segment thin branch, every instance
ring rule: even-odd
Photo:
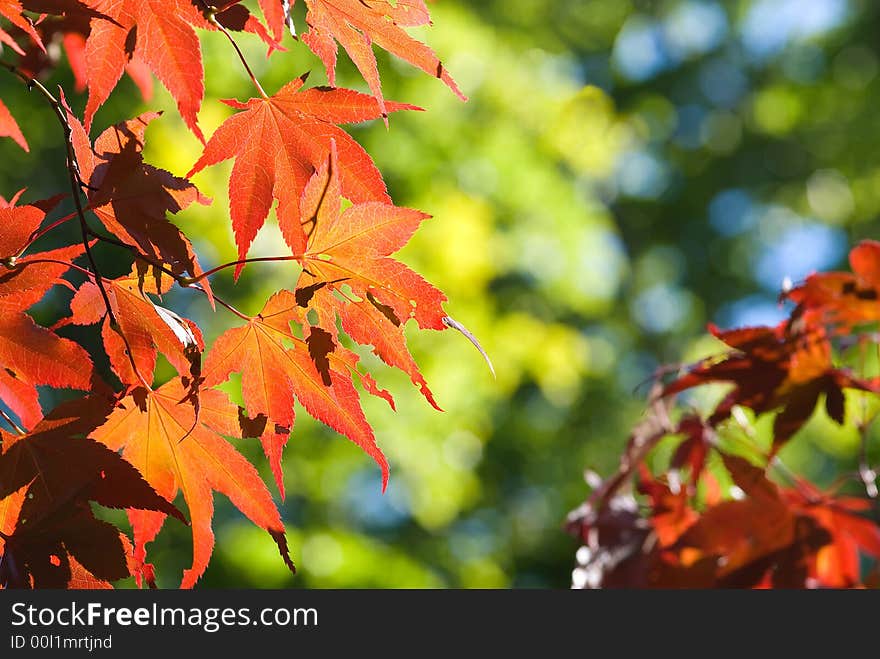
[[[35,88],[41,93],[53,110],[63,130],[67,154],[67,168],[77,216],[79,220],[83,244],[86,254],[95,276],[95,280],[101,293],[107,312],[114,326],[118,326],[109,298],[89,243],[89,228],[85,217],[85,213],[80,196],[86,184],[82,181],[73,143],[71,138],[72,130],[63,107],[55,97],[42,83],[21,71],[14,65],[0,61],[0,67],[4,68],[24,81],[27,86],[31,90]]]
[[[231,34],[216,18],[217,8],[213,6],[204,0],[199,0],[207,12],[206,20],[210,23],[225,35],[232,45],[249,76],[262,98],[268,99],[269,97],[264,90],[247,62],[242,51]]]

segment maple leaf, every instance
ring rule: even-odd
[[[154,303],[148,295],[166,293],[172,282],[167,278],[164,288],[157,289],[152,278],[147,279],[136,264],[129,275],[105,283],[105,289],[118,325],[118,331],[112,327],[100,288],[91,281],[84,282],[77,290],[71,302],[72,315],[56,323],[57,328],[68,324],[91,325],[103,320],[102,333],[105,349],[113,369],[122,382],[128,386],[151,385],[158,352],[162,353],[186,380],[191,394],[196,393],[200,384],[201,356],[204,344],[200,331],[195,324]]]
[[[690,507],[688,492],[683,487],[674,492],[669,485],[654,477],[645,465],[640,463],[638,490],[649,497],[651,508],[651,522],[658,539],[662,547],[667,547],[674,544],[696,521],[700,516]]]
[[[204,143],[204,138],[196,120],[204,94],[203,74],[200,43],[192,26],[208,28],[209,24],[190,0],[88,0],[88,5],[107,18],[93,18],[86,46],[86,71],[88,80],[89,94],[85,112],[85,127],[89,130],[96,111],[107,99],[119,80],[129,60],[136,56],[149,67],[175,99],[182,118],[196,136]]]
[[[110,232],[127,243],[139,248],[143,254],[166,264],[174,274],[188,273],[196,278],[202,270],[189,239],[167,219],[166,212],[176,213],[195,202],[206,204],[211,203],[190,182],[143,162],[144,133],[147,127],[160,114],[151,112],[109,128],[103,132],[92,147],[83,126],[68,109],[68,118],[72,131],[72,139],[80,169],[80,175],[89,187],[87,191],[90,207]],[[202,284],[210,298],[211,290],[206,279]]]
[[[85,127],[90,129],[94,115],[116,86],[123,72],[131,61],[139,61],[156,75],[176,101],[181,117],[200,141],[204,143],[204,136],[197,123],[197,115],[204,97],[204,79],[200,43],[194,28],[213,30],[217,29],[206,17],[207,6],[197,0],[85,0],[90,7],[104,16],[92,19],[85,49],[89,95],[85,112]],[[260,23],[243,8],[235,5],[225,11],[218,12],[216,18],[221,25],[254,33],[269,45],[271,51],[278,48],[277,39],[271,38]]]
[[[193,560],[191,568],[184,571],[181,587],[192,587],[207,567],[214,545],[211,523],[213,512],[213,489],[222,492],[255,524],[267,530],[275,541],[286,564],[293,570],[279,513],[255,468],[220,435],[241,436],[240,408],[231,403],[224,393],[211,389],[202,391],[198,419],[192,406],[180,403],[186,394],[184,385],[176,378],[154,391],[138,388],[122,400],[103,426],[89,435],[114,450],[122,449],[122,456],[138,469],[161,496],[170,501],[181,491],[189,511],[193,537]],[[128,514],[134,531],[135,559],[142,563],[146,553],[145,545],[153,540],[167,517],[162,512],[134,511]]]
[[[30,21],[22,15],[23,8],[20,0],[0,0],[0,16],[4,17],[17,27],[26,33],[40,48],[45,49],[39,35]],[[8,33],[0,28],[0,43],[4,43],[18,53],[23,55],[24,51]]]
[[[684,533],[677,543],[681,558],[689,565],[712,556],[715,566],[715,587],[756,587],[767,584],[776,587],[806,587],[811,564],[819,550],[829,542],[830,536],[811,518],[788,504],[777,485],[767,479],[764,470],[739,457],[722,453],[721,457],[733,480],[743,493],[743,499],[722,502],[705,510],[698,520]]]
[[[24,151],[29,152],[29,146],[17,123],[5,104],[0,99],[0,137],[11,137]]]
[[[35,27],[44,43],[60,43],[67,57],[67,62],[74,77],[76,92],[83,92],[87,87],[87,70],[86,41],[90,31],[90,21],[96,18],[106,20],[112,20],[77,0],[25,0],[23,4],[30,11],[46,15]],[[39,78],[47,68],[53,68],[58,65],[59,55],[57,49],[52,48],[44,50],[34,45],[29,45],[17,66],[19,70],[34,78]],[[151,100],[153,88],[153,79],[149,67],[138,57],[133,55],[125,66],[125,71],[138,87],[145,101]]]
[[[93,501],[107,507],[153,510],[185,520],[175,507],[157,494],[136,469],[115,452],[85,436],[104,421],[111,407],[107,400],[93,396],[60,405],[25,436],[3,435],[0,457],[0,531],[4,535],[0,563],[0,584],[13,587],[36,587],[95,586],[127,576],[130,572],[128,540],[115,527],[94,517],[88,502]]]
[[[269,299],[261,312],[245,326],[229,330],[218,338],[205,358],[204,371],[205,387],[225,382],[232,372],[242,372],[242,392],[248,415],[257,421],[256,427],[266,454],[269,459],[280,491],[284,492],[280,461],[280,455],[294,422],[294,396],[309,414],[350,439],[375,460],[382,470],[383,491],[388,482],[388,464],[363,413],[350,373],[355,371],[356,357],[325,334],[312,332],[305,340],[295,337],[290,323],[303,323],[303,310],[290,291],[281,291]],[[391,402],[390,396],[377,388],[370,377],[358,373],[366,390]]]
[[[218,10],[214,17],[222,26],[231,30],[248,32],[257,35],[269,48],[269,55],[275,50],[284,50],[280,43],[282,36],[282,32],[273,30],[273,35],[269,34],[264,27],[239,0],[223,0],[213,3],[207,3]],[[261,7],[269,20],[276,21],[275,12],[283,12],[280,0],[260,0]],[[202,4],[200,0],[192,0],[197,5]],[[203,4],[202,10],[207,11]]]
[[[9,205],[0,206],[0,225],[5,226],[0,238],[0,262],[6,270],[0,270],[0,313],[9,314],[26,310],[43,298],[47,291],[56,284],[71,285],[60,277],[69,270],[69,264],[85,251],[81,243],[44,252],[22,255],[22,251],[28,244],[31,237],[39,227],[48,212],[59,201],[60,197],[39,201],[23,206],[14,206],[22,191],[20,191]]]
[[[245,104],[230,99],[223,102],[242,111],[226,120],[210,138],[202,155],[188,174],[188,178],[206,167],[235,157],[229,184],[230,212],[240,259],[244,259],[255,236],[264,223],[274,200],[278,201],[277,216],[281,231],[288,245],[297,254],[306,241],[300,214],[300,198],[312,174],[326,162],[332,140],[336,143],[342,194],[353,202],[379,201],[390,202],[384,182],[370,157],[357,142],[334,124],[362,122],[382,116],[375,98],[349,90],[317,87],[299,91],[308,76],[303,76],[289,83],[270,98],[251,99]],[[388,103],[389,111],[419,108],[403,104]],[[244,265],[240,263],[234,272],[237,279]]]
[[[6,229],[0,234],[0,259],[5,265],[5,271],[0,270],[0,384],[0,397],[27,427],[31,427],[43,417],[38,398],[37,386],[68,387],[86,391],[97,384],[89,355],[82,347],[36,324],[24,311],[41,299],[52,286],[61,282],[61,275],[69,269],[68,262],[83,253],[83,245],[77,245],[23,257],[17,255],[46,216],[45,208],[55,204],[51,199],[40,207],[33,205],[0,207],[0,221]]]
[[[785,293],[784,297],[798,305],[792,315],[792,322],[810,325],[829,324],[835,333],[849,333],[859,326],[880,321],[880,241],[863,241],[850,251],[849,260],[854,273],[830,272],[810,275],[801,285]]]
[[[420,224],[430,216],[416,210],[398,207],[382,201],[357,203],[342,211],[340,175],[335,147],[331,147],[329,158],[313,176],[302,197],[301,210],[308,232],[307,242],[300,250],[303,271],[297,286],[299,292],[308,292],[308,297],[300,297],[301,306],[314,308],[318,313],[321,326],[335,337],[337,315],[345,332],[358,343],[372,345],[375,353],[388,364],[405,371],[431,404],[439,409],[427,384],[406,346],[404,324],[413,317],[422,329],[445,330],[443,303],[446,296],[405,265],[388,257],[407,243]]]
[[[38,325],[24,313],[3,314],[0,320],[0,397],[19,417],[26,427],[30,427],[42,417],[36,386],[43,385],[59,388],[71,388],[88,391],[93,385],[94,374],[91,360],[87,352],[80,346]]]
[[[712,334],[736,350],[719,358],[712,358],[699,363],[682,376],[665,387],[663,395],[669,395],[710,382],[729,382],[735,385],[733,390],[720,402],[707,422],[712,427],[729,417],[734,406],[741,405],[750,408],[759,414],[782,407],[774,422],[774,453],[802,427],[812,414],[821,394],[826,396],[825,408],[829,416],[839,424],[844,422],[844,387],[874,392],[876,386],[833,367],[831,357],[831,346],[823,331],[815,329],[806,334],[790,334],[787,321],[775,327],[757,327],[722,331],[713,325],[709,328]]]
[[[424,0],[408,0],[393,3],[386,0],[304,0],[307,8],[306,21],[310,29],[301,38],[322,61],[326,69],[330,85],[335,87],[335,73],[337,58],[337,42],[342,45],[369,85],[383,115],[388,114],[382,93],[376,59],[372,49],[373,43],[442,81],[462,100],[467,100],[434,52],[428,46],[410,37],[402,27],[426,25],[431,22]],[[273,22],[277,30],[278,18]]]
[[[861,553],[876,560],[880,559],[880,527],[876,520],[863,516],[871,511],[873,502],[867,499],[844,496],[833,496],[820,490],[799,478],[795,487],[784,489],[782,494],[791,505],[801,512],[810,516],[830,534],[831,541],[819,550],[814,566],[815,578],[824,586],[834,588],[851,588],[861,584]]]

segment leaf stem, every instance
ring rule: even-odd
[[[269,97],[264,90],[250,67],[243,53],[235,40],[228,30],[216,19],[217,8],[210,4],[204,0],[199,0],[207,12],[206,17],[209,23],[215,27],[225,35],[232,45],[249,76],[254,85],[262,98],[268,99]]]
[[[77,271],[86,276],[90,279],[94,279],[94,273],[73,263],[55,259],[41,258],[36,258],[21,262],[17,262],[6,266],[8,269],[12,270],[35,264],[52,264],[63,265]]]
[[[249,263],[270,262],[298,261],[303,259],[304,255],[293,255],[291,256],[282,256],[260,257],[249,258],[235,261],[223,264],[204,272],[193,278],[181,277],[182,283],[187,284],[196,283],[221,271],[228,268]]]
[[[247,322],[251,322],[253,318],[241,312],[224,300],[214,295],[214,300],[241,319]],[[204,288],[196,284],[190,284],[184,287],[201,292],[206,295],[208,295]]]
[[[55,221],[47,227],[38,230],[33,233],[24,247],[23,247],[18,256],[20,256],[35,242],[40,238],[59,226],[77,217],[77,213],[75,212],[67,215]]]

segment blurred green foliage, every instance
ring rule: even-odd
[[[389,131],[380,122],[351,128],[383,171],[395,202],[434,214],[400,256],[449,295],[448,312],[475,332],[496,363],[496,381],[471,346],[456,333],[409,333],[411,346],[444,412],[433,411],[407,380],[361,348],[364,359],[399,402],[397,414],[373,399],[364,406],[393,468],[388,492],[381,495],[379,470],[355,447],[300,412],[284,459],[288,499],[281,505],[300,574],[288,576],[270,539],[218,496],[215,555],[201,585],[211,587],[567,587],[576,544],[561,531],[566,513],[584,498],[583,468],[610,472],[643,405],[644,383],[660,363],[691,360],[720,349],[703,331],[709,321],[725,326],[776,322],[784,316],[774,299],[786,276],[795,282],[813,270],[843,267],[848,245],[877,233],[880,204],[878,43],[880,8],[869,0],[582,0],[570,3],[541,0],[443,0],[433,6],[434,27],[414,32],[434,46],[471,101],[463,105],[441,83],[379,52],[385,97],[421,105],[427,112],[392,116]],[[1,91],[32,145],[30,156],[6,140],[0,147],[0,195],[28,186],[27,200],[65,189],[60,133],[48,108],[7,77]],[[147,106],[126,80],[96,119],[96,130],[150,106],[168,110],[148,131],[146,160],[182,176],[197,158],[201,147],[183,125],[163,88]],[[195,182],[215,203],[181,212],[176,221],[193,240],[206,267],[235,259],[227,210],[229,162],[197,175]],[[858,441],[853,428],[837,429],[821,414],[784,456],[798,471],[827,482],[857,461]],[[250,83],[221,34],[203,34],[208,98],[200,117],[207,135],[232,111],[215,99],[252,96]],[[245,35],[238,40],[268,92],[309,69],[314,85],[326,81],[317,61],[302,44],[287,38],[288,51],[265,61],[263,45]],[[214,289],[246,312],[256,313],[273,290],[294,285],[296,273],[285,263],[249,266],[237,286],[221,274]],[[189,530],[171,522],[151,548],[162,586],[174,586],[189,560]],[[226,313],[212,314],[201,299],[177,291],[167,305],[198,320],[209,341],[237,320]],[[256,239],[252,256],[284,253],[278,229],[270,223]],[[366,86],[343,56],[339,83],[361,89]],[[61,70],[50,82],[63,84],[78,111],[85,105]],[[67,293],[38,306],[37,317],[50,320]],[[100,247],[109,271],[127,268],[119,253]],[[259,447],[243,444],[241,448],[269,478]]]

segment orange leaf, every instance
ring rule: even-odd
[[[292,292],[281,291],[269,299],[262,311],[245,326],[229,330],[217,339],[205,359],[204,374],[206,387],[226,381],[232,372],[242,372],[242,391],[248,414],[259,422],[257,428],[266,453],[270,458],[279,489],[283,492],[280,467],[280,452],[294,423],[294,395],[311,415],[347,437],[373,457],[382,469],[383,490],[387,483],[389,465],[376,443],[374,434],[364,415],[349,372],[353,365],[345,350],[331,339],[319,347],[311,335],[307,340],[297,339],[290,327],[291,322],[302,323],[302,311],[297,305]]]
[[[0,99],[0,137],[11,137],[24,151],[29,152],[29,146],[17,123],[8,109]]]
[[[128,62],[135,56],[147,65],[165,86],[176,100],[180,114],[193,133],[204,143],[204,138],[197,122],[197,116],[204,94],[204,86],[200,44],[193,26],[208,28],[208,24],[191,0],[88,0],[88,5],[105,16],[91,19],[91,30],[86,43],[86,68],[89,90],[89,96],[85,112],[85,126],[89,130],[96,111],[106,101],[118,82]]]
[[[220,126],[208,142],[202,155],[187,176],[230,158],[236,158],[229,183],[230,212],[240,259],[244,259],[255,236],[264,223],[274,200],[278,201],[277,215],[282,234],[291,249],[298,254],[305,242],[300,213],[300,198],[313,172],[326,161],[332,139],[338,144],[342,194],[356,203],[371,201],[390,201],[384,182],[370,157],[357,142],[334,124],[357,122],[378,118],[382,113],[374,98],[346,89],[315,88],[299,91],[306,80],[304,75],[285,86],[269,99],[252,99],[245,103],[226,101],[229,105],[245,111],[233,116]],[[391,110],[417,109],[409,105],[389,104]],[[236,268],[236,278],[240,274],[243,264]]]
[[[306,21],[310,29],[302,36],[302,40],[324,63],[331,86],[335,85],[335,73],[337,58],[337,42],[342,45],[363,76],[377,100],[382,114],[386,115],[388,111],[382,93],[376,59],[372,49],[373,43],[444,82],[461,100],[467,100],[434,52],[427,46],[409,36],[401,26],[417,26],[429,24],[430,20],[428,11],[423,0],[410,0],[392,3],[385,0],[305,0],[307,10]]]
[[[301,215],[306,221],[305,227],[309,233],[301,261],[303,269],[298,285],[301,307],[313,307],[318,312],[321,326],[335,337],[337,314],[346,333],[358,343],[373,346],[374,350],[385,362],[406,372],[432,405],[440,409],[406,346],[404,324],[413,317],[421,328],[440,330],[445,329],[443,304],[446,300],[445,295],[403,264],[388,257],[406,244],[420,224],[430,216],[416,210],[398,207],[386,202],[357,203],[342,211],[340,174],[334,148],[329,159],[313,176],[303,195]]]
[[[191,568],[184,571],[182,587],[192,587],[207,567],[214,545],[212,526],[214,490],[224,493],[248,518],[271,534],[288,566],[293,570],[279,513],[256,469],[220,435],[241,435],[239,409],[219,390],[204,390],[201,395],[201,408],[198,418],[193,407],[180,401],[185,397],[185,388],[179,380],[173,380],[156,390],[136,389],[122,401],[103,426],[90,435],[114,450],[122,449],[122,455],[143,473],[148,482],[166,499],[173,500],[180,490],[189,510],[193,536],[193,560]],[[135,560],[143,562],[146,544],[153,540],[164,522],[165,513],[138,511],[130,515],[135,536]]]

